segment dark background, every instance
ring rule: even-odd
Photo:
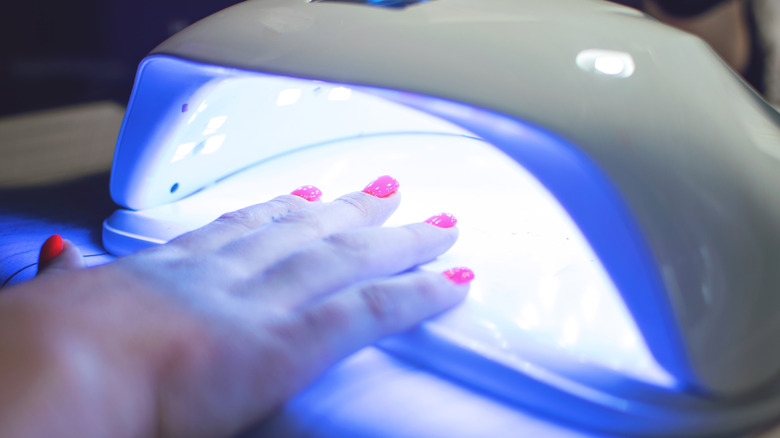
[[[125,105],[129,97],[136,68],[140,60],[158,44],[177,31],[198,20],[238,2],[236,0],[5,0],[0,12],[0,116],[98,100],[113,100]],[[642,0],[617,0],[621,3],[636,5]]]
[[[5,0],[0,10],[0,116],[40,109],[105,99],[126,103],[130,93],[137,64],[155,46],[180,29],[212,13],[238,2],[233,0]]]

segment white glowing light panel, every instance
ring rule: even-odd
[[[499,150],[451,125],[446,132],[387,132],[329,142],[280,154],[177,202],[141,211],[120,210],[106,222],[106,228],[114,234],[158,244],[216,218],[219,214],[287,193],[299,186],[312,184],[324,191],[324,202],[344,193],[359,190],[378,175],[389,174],[400,180],[403,201],[388,226],[420,221],[440,212],[450,212],[459,220],[460,240],[448,253],[422,268],[440,272],[454,266],[469,266],[477,275],[465,304],[428,324],[440,337],[515,368],[530,372],[532,365],[552,360],[601,366],[659,386],[673,386],[673,380],[654,360],[607,273],[574,223],[560,205],[535,178]],[[263,148],[268,140],[252,131],[251,108],[229,108],[227,96],[235,93],[235,80],[222,88],[231,94],[209,97],[195,110],[186,127],[170,140],[176,147],[169,161],[181,162],[196,154],[215,154],[227,138]],[[327,99],[317,99],[317,105],[359,98],[367,113],[382,120],[384,114],[378,111],[387,102],[363,96],[345,87],[323,86]],[[301,87],[277,87],[273,99],[278,108],[302,104]],[[424,120],[430,126],[446,122],[429,120],[412,109],[404,117]],[[305,132],[317,117],[301,118],[298,132]],[[251,102],[244,93],[241,102]]]

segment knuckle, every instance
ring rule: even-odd
[[[439,301],[440,293],[443,282],[440,276],[421,275],[415,279],[414,287],[420,299],[424,302],[435,302]]]
[[[442,230],[422,224],[412,224],[402,227],[406,234],[405,239],[410,248],[414,248],[413,254],[422,258],[435,258],[451,248],[457,239],[457,234],[446,230]]]
[[[347,194],[335,200],[334,202],[339,202],[347,205],[355,210],[361,219],[368,219],[372,217],[375,209],[371,206],[370,202],[373,198],[364,196],[356,196],[356,194]]]
[[[201,263],[192,267],[192,271],[199,273],[196,275],[207,275],[211,283],[215,283],[229,285],[231,289],[251,278],[252,273],[245,268],[238,260],[239,256],[232,254],[228,254],[224,253],[217,253],[218,257],[209,257],[207,263]]]
[[[370,243],[363,237],[354,233],[344,232],[340,233],[334,233],[323,238],[323,242],[330,247],[331,251],[337,253],[341,256],[350,256],[354,259],[362,259],[370,251],[371,247]]]
[[[359,289],[359,296],[365,307],[373,319],[381,323],[391,321],[397,319],[397,312],[398,308],[389,289],[380,284],[370,284],[364,286]]]
[[[266,329],[276,347],[275,362],[281,375],[304,375],[311,372],[313,364],[327,364],[335,360],[335,352],[332,347],[333,333],[347,332],[343,328],[347,323],[344,314],[331,306],[317,306],[313,308],[270,325]]]
[[[278,220],[286,217],[292,212],[299,210],[301,206],[302,199],[289,195],[285,195],[273,199],[263,204],[258,204],[222,214],[215,222],[225,223],[234,226],[240,226],[252,230],[264,225],[270,220]]]
[[[282,216],[298,209],[306,205],[306,201],[296,196],[288,195],[284,195],[273,199],[265,204],[264,205],[270,209],[277,212],[276,216]]]
[[[231,226],[235,226],[247,229],[248,230],[252,230],[261,225],[261,220],[253,209],[249,208],[246,208],[225,213],[216,219],[215,222]]]
[[[412,225],[414,226],[407,226],[403,228],[407,233],[409,237],[409,241],[416,245],[424,243],[430,240],[430,227],[422,227],[417,224]]]
[[[331,331],[342,332],[348,327],[350,318],[346,310],[342,307],[332,304],[323,304],[303,314],[303,327],[311,333],[320,333],[326,331]]]
[[[274,219],[274,222],[278,224],[294,226],[299,229],[298,232],[303,233],[309,233],[314,236],[318,236],[324,234],[324,226],[318,216],[312,212],[305,210],[301,210],[295,211]]]
[[[350,316],[346,309],[332,303],[324,303],[301,312],[293,317],[285,319],[282,323],[273,325],[269,330],[275,340],[288,351],[291,361],[288,365],[290,370],[301,364],[301,359],[306,359],[302,363],[329,363],[333,360],[336,353],[333,347],[334,342],[341,337],[350,332]]]

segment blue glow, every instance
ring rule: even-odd
[[[378,7],[393,8],[403,8],[411,5],[428,2],[430,0],[309,0],[309,2],[320,3],[327,3],[331,2],[360,4]]]
[[[160,243],[205,223],[225,211],[265,200],[313,178],[326,193],[343,193],[378,174],[394,174],[405,186],[405,200],[394,221],[411,222],[441,210],[455,213],[462,231],[457,247],[424,269],[463,264],[480,273],[465,304],[409,333],[383,341],[383,348],[479,387],[495,395],[582,424],[632,432],[683,426],[699,420],[677,416],[675,405],[698,406],[706,403],[678,392],[676,378],[689,373],[660,278],[643,238],[618,192],[597,166],[574,145],[536,126],[484,110],[418,94],[268,75],[210,66],[157,56],[146,60],[119,140],[111,193],[123,205],[142,205],[142,211],[120,210],[105,222],[104,233],[107,248],[118,253]],[[198,110],[181,115],[183,100]],[[721,413],[704,410],[713,417]]]

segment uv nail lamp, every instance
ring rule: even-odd
[[[451,252],[421,268],[437,270],[465,264],[478,273],[467,301],[456,309],[408,333],[383,341],[382,347],[511,404],[589,429],[641,436],[730,436],[760,427],[780,416],[780,174],[780,132],[777,113],[756,96],[700,41],[617,5],[590,0],[505,0],[357,1],[248,0],[197,23],[161,44],[141,63],[116,150],[111,180],[111,195],[122,207],[104,222],[104,246],[118,256],[164,242],[230,211],[313,183],[332,197],[361,188],[377,175],[390,174],[400,180],[404,201],[389,225],[419,221],[444,210],[457,216],[462,236]]]

